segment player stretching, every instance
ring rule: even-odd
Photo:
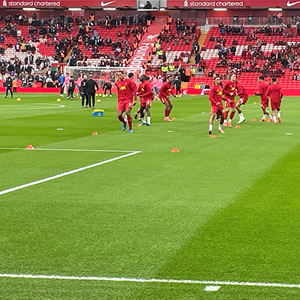
[[[237,84],[237,93],[240,99],[239,100],[236,106],[236,110],[238,111],[239,115],[239,120],[237,123],[237,124],[241,124],[242,123],[246,120],[240,108],[243,104],[244,106],[248,100],[248,93],[244,86],[239,82]]]
[[[232,74],[230,80],[231,81],[226,82],[226,83],[223,88],[223,92],[224,96],[223,100],[225,100],[226,101],[225,106],[226,107],[224,113],[224,126],[228,126],[231,127],[231,122],[234,116],[236,108],[235,98],[236,94],[237,81],[236,76],[235,74]],[[231,108],[230,118],[229,116],[229,119],[227,123],[227,121],[228,113]]]
[[[138,94],[140,97],[140,110],[139,108],[140,116],[142,121],[142,125],[146,125],[150,126],[151,124],[150,110],[152,102],[154,98],[154,94],[151,88],[149,81],[149,77],[145,76],[147,75],[142,75],[140,78],[141,83],[139,86],[138,90]],[[144,117],[144,110],[146,110],[147,116],[147,122],[145,122]]]
[[[281,89],[281,88],[277,82],[275,77],[273,77],[272,80],[272,84],[269,88],[267,92],[267,96],[270,96],[271,100],[271,106],[274,124],[276,124],[279,122],[281,122],[281,118],[280,111],[281,100],[283,96]],[[277,120],[276,118],[276,111],[277,113]]]
[[[167,79],[167,81],[163,83],[159,92],[159,98],[161,101],[165,106],[165,116],[164,121],[169,122],[171,122],[169,116],[173,107],[173,106],[169,98],[170,94],[171,94],[175,97],[177,96],[171,91],[172,87],[171,83],[172,83],[174,79],[173,76],[169,76]]]
[[[263,122],[267,121],[266,120],[267,115],[269,118],[268,122],[272,122],[273,120],[272,116],[267,110],[268,105],[269,101],[269,96],[268,98],[267,93],[269,86],[264,80],[264,76],[260,76],[258,77],[259,87],[259,91],[254,93],[257,97],[259,95],[261,98],[261,108],[263,112],[263,116],[261,120],[259,121]]]
[[[224,131],[222,127],[224,120],[223,108],[222,101],[222,88],[220,84],[221,82],[220,77],[215,77],[214,81],[214,85],[210,90],[209,95],[209,99],[211,103],[211,116],[209,122],[209,134],[212,134],[213,124],[214,119],[217,113],[220,115],[220,121],[219,125],[218,130],[220,133],[224,133]]]
[[[136,103],[137,96],[136,95],[136,87],[135,83],[131,80],[127,78],[125,79],[125,74],[121,71],[119,71],[117,77],[118,75],[118,82],[117,80],[116,85],[118,92],[118,110],[117,114],[119,119],[123,124],[122,130],[125,131],[126,129],[126,122],[124,119],[122,114],[125,112],[126,116],[129,127],[128,133],[132,133],[132,119],[130,114],[132,108]]]

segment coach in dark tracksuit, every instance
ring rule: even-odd
[[[5,83],[6,89],[6,94],[5,98],[7,98],[8,94],[9,91],[11,95],[12,98],[13,96],[13,90],[12,92],[13,81],[12,77],[9,75],[6,79]]]
[[[84,103],[86,99],[86,105],[85,103],[86,108],[88,107],[88,103],[87,86],[87,75],[84,75],[83,79],[81,83],[81,89],[80,94],[81,96],[82,108],[84,108]]]
[[[90,78],[87,82],[86,87],[87,85],[87,91],[89,107],[91,107],[91,99],[92,101],[92,108],[95,108],[95,96],[96,92],[98,89],[99,88],[97,82],[95,80],[91,79]]]

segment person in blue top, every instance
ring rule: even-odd
[[[63,73],[59,76],[59,77],[58,79],[60,87],[60,96],[63,96],[64,91],[64,87],[65,77]]]

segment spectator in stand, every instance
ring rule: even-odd
[[[152,9],[152,3],[151,5],[150,1],[147,1],[146,5],[143,7],[146,9]]]

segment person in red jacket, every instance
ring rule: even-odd
[[[130,114],[131,112],[132,107],[136,104],[137,97],[136,92],[136,86],[134,82],[130,79],[129,78],[125,78],[125,74],[121,71],[117,73],[118,79],[116,83],[116,85],[118,93],[118,105],[117,112],[119,120],[123,123],[122,131],[126,131],[126,124],[127,124],[123,117],[123,116],[124,111],[126,115],[129,128],[128,132],[132,134],[132,119]]]
[[[142,123],[140,124],[150,126],[151,124],[150,110],[154,96],[151,86],[149,82],[149,77],[145,76],[147,75],[142,75],[140,78],[141,84],[139,85],[137,93],[140,98],[140,108],[139,110]],[[146,111],[147,115],[147,122],[145,122],[144,117],[144,110]]]
[[[217,113],[220,117],[220,122],[218,128],[219,133],[224,133],[224,131],[222,127],[224,120],[224,111],[222,103],[222,92],[221,81],[220,77],[215,77],[214,80],[214,85],[210,90],[209,95],[209,99],[211,103],[211,114],[209,122],[209,134],[212,134],[213,124],[214,119]]]
[[[177,96],[172,92],[172,88],[173,76],[169,76],[166,82],[164,82],[160,89],[159,94],[159,98],[161,101],[165,106],[165,116],[164,121],[169,122],[171,122],[169,116],[173,107],[173,106],[169,98],[170,94],[171,94],[175,97]]]
[[[236,75],[232,73],[230,80],[231,81],[226,82],[223,88],[223,93],[224,95],[223,100],[226,101],[225,103],[224,120],[224,126],[228,126],[231,127],[231,121],[233,118],[235,113],[236,107],[235,99],[237,86],[237,82]],[[227,121],[228,113],[231,108],[231,113],[228,122]]]
[[[271,85],[268,89],[267,94],[271,99],[271,106],[274,124],[276,124],[279,122],[281,122],[281,114],[280,112],[281,100],[283,96],[280,85],[277,82],[276,78],[274,77],[273,76]],[[276,111],[277,113],[277,119],[276,116]]]
[[[237,124],[241,124],[242,123],[246,120],[242,112],[241,107],[243,105],[245,105],[248,100],[248,93],[244,86],[244,85],[239,82],[237,82],[237,93],[240,99],[239,100],[236,106],[236,110],[238,111],[239,115],[239,120],[237,123]]]
[[[261,107],[263,114],[263,116],[261,120],[259,121],[263,122],[267,121],[266,118],[269,117],[268,122],[272,122],[273,120],[272,115],[268,112],[267,108],[269,103],[269,98],[267,95],[267,93],[269,86],[264,80],[264,76],[260,76],[258,77],[259,87],[259,91],[254,93],[256,96],[260,96],[261,98]]]

